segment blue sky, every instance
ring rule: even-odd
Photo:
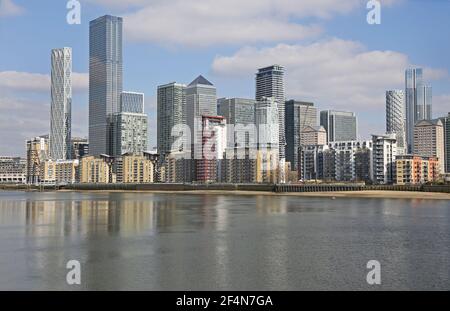
[[[404,69],[410,65],[424,67],[426,80],[433,86],[434,116],[438,117],[450,110],[450,43],[449,39],[450,21],[450,1],[442,0],[381,0],[381,25],[369,25],[366,21],[366,0],[135,0],[81,0],[81,25],[68,25],[66,21],[66,0],[0,0],[0,142],[0,155],[24,155],[26,139],[49,132],[50,89],[48,84],[50,71],[50,49],[66,46],[73,47],[74,92],[73,105],[73,136],[86,136],[88,115],[87,77],[88,69],[88,21],[105,14],[116,14],[124,17],[124,90],[145,92],[146,98],[146,110],[150,118],[150,147],[156,144],[155,92],[158,85],[174,81],[188,83],[201,73],[216,85],[219,96],[254,98],[254,73],[258,67],[278,63],[286,67],[286,89],[288,98],[314,101],[320,109],[338,109],[355,111],[359,118],[359,138],[368,138],[370,133],[382,133],[384,129],[384,93],[386,89],[403,88]]]

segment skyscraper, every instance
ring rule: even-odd
[[[290,100],[285,103],[285,122],[286,144],[286,160],[291,163],[291,171],[297,171],[298,167],[298,151],[301,144],[301,136],[302,130],[306,127],[315,127],[317,124],[317,109],[315,108],[313,103]]]
[[[391,134],[396,134],[397,142],[397,154],[401,155],[406,153],[405,126],[405,121],[404,90],[391,90],[386,92],[386,133]]]
[[[72,94],[72,48],[53,49],[51,53],[51,116],[49,150],[51,158],[55,160],[65,160],[71,158],[71,116]]]
[[[255,126],[255,100],[239,98],[222,98],[218,100],[217,108],[219,116],[223,116],[227,120],[227,124],[231,124],[235,126],[234,131],[234,140],[229,139],[228,143],[228,147],[236,147],[234,146],[244,147],[244,141],[237,141],[241,139],[245,139],[245,147],[249,147],[250,142],[252,141],[256,144],[256,135],[252,133],[255,137],[249,138],[251,129],[249,126]]]
[[[201,145],[201,141],[194,141],[194,138],[199,138],[202,136],[197,134],[201,134],[202,126],[202,116],[217,116],[217,100],[216,89],[212,83],[200,75],[186,87],[186,122],[191,131],[191,144],[197,143]]]
[[[148,118],[144,111],[144,94],[133,92],[123,92],[120,107],[120,111],[109,116],[108,120],[110,123],[109,135],[110,139],[110,149],[108,154],[112,155],[114,157],[119,157],[126,153],[139,154],[147,151],[148,129]]]
[[[446,173],[450,173],[450,111],[446,117],[441,118],[441,122],[443,123],[444,129],[444,137],[445,157],[445,171]]]
[[[406,131],[406,140],[409,154],[413,151],[414,141],[414,127],[417,122],[421,120],[432,120],[432,87],[424,85],[423,78],[423,70],[420,68],[412,68],[405,71],[405,91]]]
[[[263,100],[263,98],[273,98],[277,102],[279,118],[279,155],[280,159],[285,159],[285,149],[286,145],[285,128],[285,102],[284,71],[284,67],[277,65],[271,66],[259,69],[256,75],[256,101],[259,102]]]
[[[273,98],[268,98],[262,97],[255,106],[255,120],[258,136],[257,164],[256,165],[257,168],[256,179],[258,183],[272,183],[284,181],[284,161],[281,161],[279,155],[279,117],[278,102]]]
[[[351,141],[357,139],[357,120],[356,116],[353,112],[349,112],[330,110],[321,111],[320,116],[320,125],[324,127],[327,132],[327,138],[328,142],[343,141]]]
[[[186,122],[184,114],[186,101],[185,94],[186,84],[171,83],[165,85],[159,86],[157,92],[157,150],[163,160],[165,159],[164,156],[173,151],[172,147],[177,137],[172,137],[172,130],[176,125],[185,124]]]
[[[113,114],[119,112],[120,108],[120,99],[122,92],[122,72],[123,68],[122,53],[122,18],[108,15],[98,18],[90,22],[89,53],[89,131],[90,153],[92,155],[108,154],[112,137],[108,136],[109,129],[108,118]]]

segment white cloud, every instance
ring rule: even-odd
[[[280,44],[274,47],[260,49],[249,47],[243,48],[231,56],[217,56],[212,65],[212,70],[216,75],[232,77],[237,76],[253,77],[256,69],[273,64],[280,64],[286,67],[286,93],[289,98],[314,101],[322,109],[330,108],[356,111],[361,115],[363,120],[380,123],[377,129],[382,129],[384,121],[385,90],[395,88],[403,88],[404,82],[404,71],[410,64],[408,57],[404,54],[393,51],[370,51],[358,42],[335,39],[331,39],[308,45],[298,45]],[[424,67],[426,78],[435,80],[447,77],[447,72],[443,70]]]
[[[0,17],[5,17],[21,15],[24,11],[24,9],[18,5],[16,4],[11,0],[0,0]]]
[[[276,42],[290,42],[316,36],[321,33],[321,27],[316,23],[305,25],[299,20],[303,18],[315,18],[319,21],[340,14],[348,13],[356,9],[366,10],[365,5],[367,1],[357,0],[342,0],[338,2],[334,0],[202,0],[134,0],[130,3],[119,0],[86,0],[87,2],[99,4],[116,10],[125,9],[130,12],[129,4],[135,9],[130,13],[124,15],[124,26],[126,37],[136,41],[150,42],[165,45],[180,45],[194,47],[203,47],[216,44],[221,45],[229,45]],[[384,0],[383,4],[387,6],[402,0]]]
[[[30,91],[45,92],[50,91],[50,75],[46,74],[31,73],[25,72],[9,71],[0,72],[0,89],[6,90],[19,91]],[[87,73],[73,73],[72,76],[73,91],[82,91],[88,89],[88,83],[89,77]]]

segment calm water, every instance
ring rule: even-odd
[[[42,193],[0,192],[0,290],[245,290],[424,289],[437,289],[450,290],[450,201],[438,201],[390,199],[331,199],[266,196],[208,195],[124,193]],[[80,260],[82,267],[82,286],[70,286],[66,284],[66,262],[73,259]],[[379,260],[382,270],[382,286],[372,287],[366,283],[367,263],[371,259]]]

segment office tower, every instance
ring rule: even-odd
[[[424,85],[423,78],[423,70],[420,68],[412,68],[405,71],[405,93],[406,131],[406,141],[408,149],[408,153],[412,153],[414,144],[414,127],[417,122],[421,120],[432,120],[432,87]]]
[[[396,134],[397,142],[397,148],[398,154],[405,154],[407,150],[406,149],[405,117],[404,94],[404,90],[391,90],[386,92],[386,133],[391,134]]]
[[[373,182],[377,184],[392,184],[395,180],[395,158],[397,155],[397,145],[396,141],[395,134],[390,134],[388,135],[372,135],[373,147],[373,155],[372,159],[373,169]]]
[[[60,49],[53,49],[51,53],[51,107],[49,152],[49,156],[53,159],[57,160],[59,159],[63,160],[71,158],[71,116],[72,94],[72,48],[62,48]]]
[[[440,175],[440,168],[438,159],[434,158],[422,157],[414,155],[398,155],[396,158],[396,184],[401,185],[416,184],[420,184],[430,182],[434,182],[438,180]]]
[[[445,162],[445,171],[446,173],[450,173],[450,111],[447,116],[440,119],[443,124],[444,130],[444,134]]]
[[[283,163],[285,158],[286,139],[285,134],[285,100],[284,71],[284,67],[278,65],[275,65],[259,69],[256,75],[256,102],[263,101],[263,98],[274,98],[278,105],[279,123],[279,156]]]
[[[414,128],[414,142],[413,153],[418,156],[425,157],[435,157],[438,159],[440,166],[440,172],[445,173],[444,128],[442,121],[439,119],[432,120],[422,120],[417,123]]]
[[[125,91],[121,93],[120,106],[119,112],[139,113],[143,113],[144,111],[144,95],[143,93],[131,92],[125,92]]]
[[[321,111],[320,116],[320,125],[324,127],[327,132],[327,138],[328,142],[341,141],[349,141],[357,139],[357,120],[356,116],[353,112],[349,112],[330,110]]]
[[[157,92],[157,149],[159,154],[161,155],[161,159],[164,161],[166,157],[172,150],[175,141],[179,137],[172,137],[172,130],[178,125],[186,124],[185,116],[184,114],[186,101],[185,94],[186,85],[175,83],[168,84],[159,86]],[[190,146],[186,149],[190,150]]]
[[[186,87],[186,107],[185,112],[186,118],[186,122],[191,131],[191,144],[201,145],[201,141],[194,141],[194,139],[200,138],[199,134],[202,130],[202,116],[217,116],[217,100],[216,89],[212,83],[200,75]]]
[[[34,184],[39,183],[40,179],[40,164],[48,159],[49,143],[49,135],[45,135],[43,136],[39,136],[27,141],[27,184]]]
[[[89,129],[90,155],[108,154],[111,143],[108,134],[108,119],[111,115],[120,111],[120,99],[122,92],[122,70],[123,65],[122,56],[122,18],[106,15],[90,22],[89,50]]]
[[[222,159],[223,161],[227,143],[227,126],[225,118],[220,116],[202,116],[202,129],[197,133],[201,136],[198,141],[202,141],[200,145],[196,145],[196,148],[201,148],[198,152],[202,157],[196,160],[196,173],[197,171],[196,181],[204,183],[220,182]]]
[[[234,125],[234,139],[228,139],[228,147],[249,147],[252,142],[252,147],[256,147],[255,114],[255,100],[239,98],[222,98],[217,100],[217,110],[218,115],[223,116],[226,120],[228,125]],[[250,137],[251,134],[254,137]]]
[[[298,170],[298,151],[301,144],[302,131],[303,131],[305,127],[315,127],[317,124],[317,109],[315,108],[313,103],[290,100],[285,103],[285,125],[286,147],[286,161],[291,162],[291,168],[294,172]]]

